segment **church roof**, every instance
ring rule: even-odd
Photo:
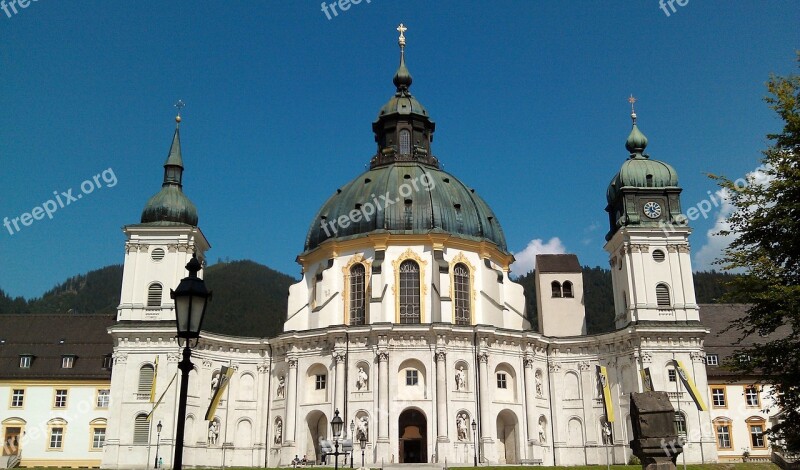
[[[1,314],[0,319],[0,379],[110,379],[112,369],[103,367],[105,357],[111,355],[113,351],[112,337],[108,333],[107,328],[114,324],[116,315],[83,314]],[[63,356],[74,356],[73,368],[62,368],[62,360]],[[30,368],[20,368],[20,357],[26,355],[32,356]]]
[[[575,254],[536,254],[536,270],[540,273],[579,273],[583,271]]]

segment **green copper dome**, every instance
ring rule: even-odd
[[[164,166],[164,179],[161,190],[149,199],[142,213],[141,220],[142,224],[162,225],[183,224],[198,226],[198,215],[196,207],[182,191],[182,178],[183,168],[180,141],[179,128],[176,127],[167,160]],[[175,121],[180,122],[179,116]]]
[[[507,253],[506,240],[497,218],[483,199],[458,179],[447,172],[426,164],[406,162],[397,162],[393,164],[375,167],[360,175],[329,198],[313,219],[306,238],[305,251],[313,250],[328,239],[350,239],[378,232],[401,234],[447,233],[460,238],[477,241],[490,241]]]
[[[634,121],[632,130],[626,141],[626,148],[630,153],[630,158],[624,162],[620,170],[612,179],[607,190],[607,200],[610,204],[615,201],[621,189],[626,188],[678,188],[678,174],[672,166],[662,161],[651,159],[643,152],[647,145],[648,141],[646,137],[637,127],[634,114]]]

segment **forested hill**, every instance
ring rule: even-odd
[[[214,292],[203,328],[218,333],[244,336],[271,337],[281,332],[286,313],[289,286],[298,280],[292,277],[251,261],[233,261],[214,264],[205,270],[206,285]],[[28,301],[22,298],[11,298],[0,289],[0,313],[116,313],[122,280],[122,265],[113,265],[68,279],[39,298]],[[583,267],[584,293],[587,316],[587,330],[591,333],[610,331],[613,325],[614,311],[610,270],[599,268]],[[694,277],[698,303],[715,303],[726,290],[725,283],[732,275],[712,271],[695,273]],[[529,318],[536,328],[535,276],[532,272],[514,279],[524,286]]]

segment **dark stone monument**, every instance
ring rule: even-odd
[[[632,392],[631,397],[631,414],[633,433],[633,438],[630,442],[633,454],[639,458],[644,470],[676,470],[676,458],[683,450],[683,440],[677,436],[675,425],[675,412],[666,392],[648,392],[640,393]]]

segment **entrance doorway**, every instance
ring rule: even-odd
[[[400,416],[398,420],[399,438],[399,463],[427,463],[428,459],[427,452],[427,423],[425,415],[420,411],[416,409],[406,409]]]
[[[517,431],[517,419],[515,414],[509,410],[503,410],[498,416],[496,421],[497,433],[498,456],[500,464],[513,464],[518,463],[518,459],[517,444],[518,440]]]
[[[7,456],[18,455],[19,451],[19,442],[21,431],[21,427],[6,427],[5,430],[3,442],[3,448],[2,455]]]

